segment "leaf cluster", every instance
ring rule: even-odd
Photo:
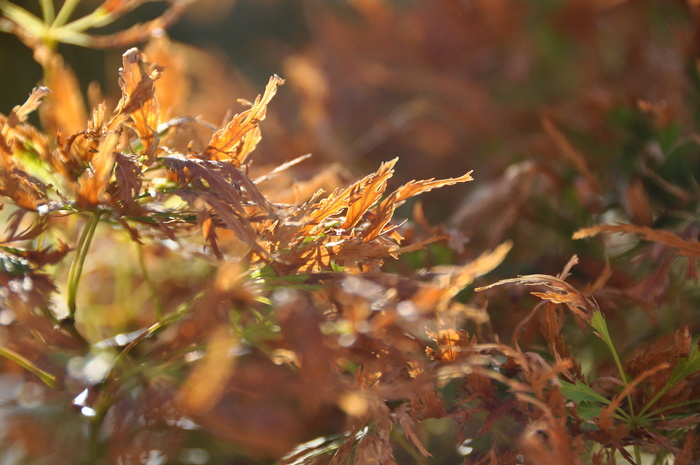
[[[647,64],[636,55],[625,58],[626,87],[635,104],[618,98],[601,76],[613,72],[585,46],[617,32],[631,49],[649,51],[654,41],[639,42],[623,28],[595,27],[636,2],[574,2],[557,10],[564,26],[574,17],[591,21],[590,28],[564,30],[590,66],[590,81],[572,85],[580,100],[536,110],[496,102],[509,91],[489,82],[489,67],[466,73],[475,85],[464,85],[459,65],[443,58],[444,43],[468,43],[508,61],[507,80],[518,82],[520,53],[532,64],[530,79],[546,78],[550,55],[539,59],[531,35],[527,8],[500,1],[473,2],[468,12],[457,2],[441,1],[400,5],[382,1],[347,3],[352,14],[332,2],[314,7],[312,21],[327,48],[301,52],[287,61],[284,70],[301,103],[301,135],[280,127],[280,119],[267,109],[286,80],[274,75],[256,98],[218,125],[188,114],[199,97],[193,74],[206,75],[218,86],[211,107],[227,93],[203,54],[171,42],[163,32],[188,2],[168,1],[161,17],[99,38],[91,32],[134,10],[142,1],[106,1],[85,17],[70,21],[77,1],[66,1],[56,15],[51,1],[41,1],[43,20],[9,1],[0,1],[0,29],[16,34],[31,49],[46,75],[25,102],[0,118],[0,185],[6,228],[0,243],[0,377],[14,389],[1,408],[7,425],[0,444],[17,463],[224,463],[235,460],[285,464],[448,463],[481,464],[694,463],[700,460],[699,420],[700,365],[694,284],[698,256],[697,183],[681,161],[697,156],[697,138],[682,100],[643,99],[634,91]],[[124,52],[118,77],[119,93],[110,104],[93,85],[86,108],[77,77],[57,51],[57,42],[93,47],[129,46],[150,36],[148,45]],[[377,170],[352,182],[338,165],[324,166],[294,152],[300,140],[312,140],[324,155],[353,166],[340,134],[328,130],[331,118],[359,136],[353,155],[368,156],[381,148],[403,153],[404,143],[390,144],[398,129],[406,128],[408,168],[395,171],[398,159],[376,162]],[[455,177],[455,147],[471,147],[488,178],[464,201],[444,224],[435,226],[414,196],[472,180],[471,171]],[[501,147],[509,155],[490,162],[474,141],[500,132],[501,126],[514,131]],[[285,162],[268,166],[261,155],[263,126],[278,129],[274,145]],[[390,24],[413,24],[425,41],[409,35],[381,41]],[[387,123],[363,128],[382,101],[397,108]],[[697,95],[658,69],[659,95],[679,89]],[[360,95],[358,84],[375,100],[358,107],[345,96]],[[395,220],[397,209],[413,202],[413,221]],[[511,154],[532,133],[527,161]],[[443,179],[412,180],[433,169],[447,173]],[[344,104],[346,117],[333,115],[333,102]],[[408,94],[428,97],[395,107]],[[488,285],[487,272],[507,276]],[[190,63],[209,64],[196,72]],[[535,273],[511,277],[524,269]]]

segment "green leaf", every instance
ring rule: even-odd
[[[0,272],[14,276],[22,276],[31,272],[32,272],[32,267],[30,262],[22,257],[12,255],[12,253],[19,252],[19,250],[7,247],[0,247]]]
[[[578,380],[573,384],[566,381],[560,380],[560,389],[567,399],[572,400],[578,403],[583,402],[597,402],[609,405],[610,401],[587,385]]]
[[[696,342],[692,347],[688,357],[684,357],[680,358],[669,379],[664,387],[655,395],[653,399],[648,402],[640,412],[640,417],[643,417],[651,408],[660,399],[677,384],[687,377],[696,372],[700,371],[700,350]],[[655,411],[649,415],[654,415]]]
[[[629,382],[629,380],[624,370],[607,327],[604,316],[600,310],[597,310],[593,312],[590,324],[597,332],[596,334],[600,337],[610,350],[616,364],[621,379],[625,385]]]
[[[46,29],[46,25],[38,18],[28,11],[6,0],[0,0],[0,10],[5,16],[31,33],[36,38],[40,38]]]
[[[700,371],[700,349],[696,343],[692,347],[688,357],[681,358],[676,366],[669,379],[668,386],[671,387],[683,380],[683,379],[696,372]]]
[[[331,260],[331,267],[334,272],[343,272],[344,270],[344,266],[337,264],[335,261]]]
[[[598,404],[587,402],[577,404],[576,411],[579,417],[583,418],[584,420],[589,421],[600,417],[603,406]]]

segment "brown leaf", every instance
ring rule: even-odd
[[[28,210],[22,209],[17,209],[9,215],[6,227],[7,236],[1,240],[4,243],[31,240],[35,238],[45,231],[48,226],[48,216],[41,216],[23,230],[19,231],[20,226],[22,226],[24,218],[28,212]]]
[[[436,275],[432,285],[440,291],[432,297],[438,300],[432,302],[428,300],[430,307],[434,306],[436,312],[440,313],[446,310],[451,302],[460,292],[473,283],[476,278],[485,274],[495,269],[505,258],[512,247],[512,242],[505,242],[497,247],[492,251],[486,251],[472,261],[462,266],[440,266],[432,268],[432,272]]]
[[[93,208],[108,200],[104,195],[108,188],[114,167],[117,154],[115,150],[119,140],[119,134],[112,132],[101,139],[98,152],[92,159],[90,168],[85,171],[78,181],[79,187],[77,195],[78,199],[78,206],[81,208]]]
[[[115,115],[109,123],[109,128],[114,129],[127,115],[131,120],[130,125],[139,137],[145,149],[145,154],[149,159],[155,156],[159,139],[158,135],[159,115],[158,103],[155,97],[155,88],[154,83],[160,76],[160,68],[145,62],[142,53],[135,47],[122,54],[123,67],[120,71],[120,78],[119,82],[122,92],[122,96],[115,111]]]
[[[549,137],[554,141],[562,155],[571,162],[573,163],[577,170],[583,177],[588,186],[590,191],[595,194],[599,194],[600,190],[598,181],[588,166],[586,156],[574,147],[564,134],[556,126],[551,120],[546,117],[542,119],[542,124]]]
[[[442,187],[473,180],[470,171],[461,177],[438,180],[431,179],[419,181],[411,181],[400,187],[386,198],[373,212],[374,216],[370,226],[365,229],[362,235],[364,241],[369,241],[384,233],[384,228],[390,220],[396,207],[400,206],[407,199],[423,193],[428,192],[436,188]]]
[[[434,189],[474,180],[471,176],[472,170],[467,173],[458,177],[439,180],[432,179],[416,181],[410,181],[396,190],[395,198],[394,201],[397,206],[401,205],[404,201],[417,195],[428,192]]]
[[[133,157],[119,153],[117,152],[115,162],[115,175],[118,197],[124,206],[128,207],[134,204],[134,197],[140,194],[142,182],[141,176],[142,174],[140,169]]]
[[[209,160],[203,160],[196,158],[190,158],[179,155],[169,155],[162,158],[168,168],[177,175],[179,182],[184,186],[191,185],[199,190],[210,191],[235,207],[241,206],[246,199],[244,193],[250,198],[254,204],[261,208],[270,216],[274,216],[274,209],[264,196],[257,188],[249,177],[235,167],[228,164]],[[245,187],[245,192],[240,188]],[[206,185],[201,182],[206,181]]]
[[[48,77],[46,84],[52,91],[40,109],[40,115],[43,126],[48,134],[55,134],[60,130],[69,134],[73,134],[85,128],[87,117],[87,113],[79,83],[72,69],[66,64],[61,56],[56,54],[49,54],[43,65]]]
[[[475,336],[471,336],[464,330],[458,330],[447,328],[441,328],[436,333],[426,328],[426,333],[429,339],[434,340],[437,344],[438,349],[436,350],[430,348],[426,348],[426,353],[430,359],[442,362],[454,362],[460,359],[464,359],[469,355],[471,347],[475,345],[477,341]]]
[[[622,403],[636,388],[640,383],[654,375],[660,371],[665,370],[669,368],[669,364],[663,363],[648,369],[642,373],[633,380],[625,385],[624,389],[613,398],[609,405],[602,409],[598,423],[598,426],[604,431],[610,431],[613,425],[614,414],[617,409]]]
[[[278,86],[284,84],[284,80],[276,75],[270,78],[263,95],[256,98],[250,109],[234,116],[232,120],[223,128],[213,134],[208,146],[202,154],[202,157],[229,162],[237,167],[243,164],[257,143],[259,136],[257,131],[259,123],[265,119],[267,106],[276,93]]]
[[[203,233],[212,246],[215,251],[219,249],[215,244],[216,235],[213,228],[216,224],[217,220],[235,233],[236,237],[247,244],[257,253],[266,258],[269,257],[269,253],[261,247],[257,240],[258,236],[247,218],[238,214],[231,205],[220,200],[217,196],[205,191],[185,190],[174,192],[184,199],[194,208],[197,213],[197,219],[203,227]],[[215,219],[213,214],[207,209],[211,208],[218,218]]]
[[[627,224],[617,224],[615,225],[600,225],[578,230],[573,234],[573,239],[580,239],[595,236],[601,233],[616,233],[637,234],[646,240],[659,243],[674,249],[681,255],[695,257],[700,257],[700,243],[697,241],[686,240],[671,232],[662,230],[656,230],[648,227],[638,226]]]
[[[72,250],[70,246],[62,241],[58,240],[55,248],[51,246],[38,250],[24,250],[16,254],[31,261],[35,267],[41,268],[46,265],[55,264],[62,260],[65,255]]]
[[[6,139],[8,130],[26,121],[28,115],[37,109],[41,103],[42,99],[52,91],[46,87],[35,87],[32,91],[29,98],[23,105],[14,107],[7,119],[7,124],[6,128],[3,128],[2,133],[3,138]]]
[[[347,212],[345,221],[340,228],[347,229],[352,228],[361,220],[363,215],[380,199],[387,187],[387,181],[393,174],[393,167],[398,160],[398,157],[388,162],[383,163],[377,171],[352,185],[336,197],[336,202],[347,199]]]
[[[413,428],[415,424],[415,420],[411,417],[410,412],[411,408],[410,404],[404,404],[397,408],[392,414],[398,421],[405,435],[424,457],[432,457],[432,454],[429,453],[418,437]]]
[[[0,195],[11,198],[16,205],[29,210],[36,211],[39,207],[48,204],[46,193],[50,188],[38,180],[18,168],[13,168],[9,171],[0,161]]]
[[[502,280],[487,286],[477,288],[475,291],[480,292],[498,286],[508,284],[521,284],[529,286],[543,286],[552,289],[554,292],[532,292],[532,294],[542,299],[558,304],[564,304],[577,316],[589,322],[594,311],[598,310],[597,304],[585,296],[579,291],[561,279],[548,275],[534,274],[510,279]]]
[[[0,114],[0,194],[12,199],[17,206],[36,211],[39,207],[48,203],[46,194],[50,187],[25,172],[18,157],[16,152],[23,150],[26,145],[36,146],[45,157],[47,151],[45,138],[30,125],[25,124],[28,115],[38,108],[43,98],[51,91],[46,87],[35,87],[24,105],[17,106],[13,109],[8,117]]]

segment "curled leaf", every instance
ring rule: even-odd
[[[599,310],[596,303],[585,296],[579,291],[572,286],[561,279],[550,275],[535,274],[502,280],[487,286],[477,288],[476,291],[479,292],[498,286],[509,284],[520,284],[528,286],[543,286],[552,290],[545,292],[532,292],[532,294],[544,300],[557,304],[565,304],[576,316],[590,322],[594,311]]]
[[[250,109],[234,116],[232,120],[223,128],[214,133],[207,147],[201,156],[205,158],[211,158],[217,160],[225,160],[236,166],[242,165],[255,147],[260,137],[258,125],[265,118],[267,106],[277,91],[277,87],[284,84],[284,80],[276,75],[270,78],[263,95],[256,98]]]
[[[160,77],[160,69],[146,62],[138,49],[132,48],[123,54],[123,67],[120,71],[120,85],[122,92],[122,97],[119,102],[115,116],[109,124],[112,129],[127,116],[132,120],[130,124],[140,139],[144,147],[146,156],[150,158],[155,155],[158,144],[158,136],[157,131],[159,123],[159,112],[155,92],[154,82]]]

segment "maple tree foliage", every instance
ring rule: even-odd
[[[537,53],[527,8],[504,1],[391,3],[351,0],[349,17],[330,2],[310,9],[314,31],[325,39],[285,60],[283,78],[273,75],[258,95],[214,125],[235,98],[211,54],[171,41],[162,30],[182,13],[188,1],[165,1],[161,16],[102,37],[90,32],[139,7],[144,1],[108,0],[85,18],[41,29],[23,7],[0,1],[0,29],[14,33],[30,48],[46,76],[25,102],[0,117],[0,185],[6,228],[0,243],[0,374],[13,389],[1,411],[8,428],[0,434],[0,449],[14,450],[26,463],[226,463],[238,460],[285,464],[356,463],[574,464],[658,461],[692,464],[700,458],[697,414],[700,368],[694,284],[698,256],[697,182],[678,158],[693,159],[697,136],[687,123],[693,110],[677,95],[690,88],[673,66],[684,54],[672,52],[659,68],[655,42],[638,40],[634,24],[647,25],[643,2],[574,2],[557,8],[556,23],[577,46],[588,73],[572,84],[576,99],[533,110],[510,103],[507,90],[489,86],[495,56],[504,61],[505,88],[537,76]],[[145,39],[149,43],[122,53],[117,96],[110,100],[92,86],[85,106],[77,75],[57,52],[55,41],[98,48],[130,46]],[[436,190],[446,199],[465,182],[470,193],[443,224],[432,224],[416,196]],[[611,85],[620,70],[598,57],[593,44],[613,36],[629,54],[622,56],[624,99]],[[287,91],[300,98],[299,124],[287,128],[273,107]],[[466,43],[485,54],[466,72],[449,46]],[[509,155],[484,156],[478,139],[501,135],[503,129],[513,133],[498,146]],[[471,150],[477,176],[460,167],[472,158],[450,156],[458,148]],[[375,171],[355,177],[342,164],[356,171],[364,156]],[[413,203],[413,221],[394,218],[398,208]],[[386,40],[385,31],[394,24],[412,24]],[[298,156],[309,142],[321,155]],[[380,101],[398,105],[387,119]],[[647,95],[644,75],[658,85]],[[354,145],[341,138],[362,133]],[[413,180],[436,172],[442,179]],[[405,95],[427,95],[405,104]]]

